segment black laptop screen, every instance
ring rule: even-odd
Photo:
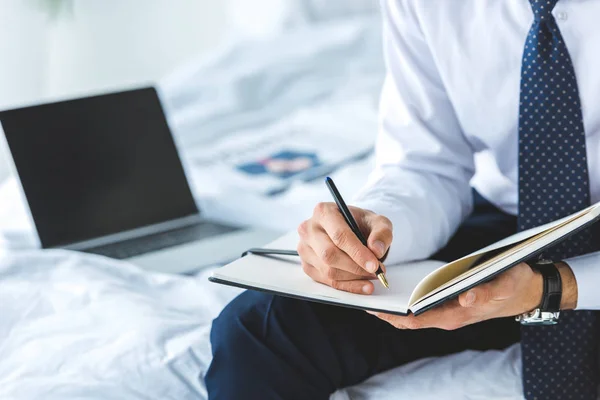
[[[0,112],[0,120],[43,247],[57,247],[195,214],[197,210],[155,89],[142,89],[131,91]]]

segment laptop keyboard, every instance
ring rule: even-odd
[[[120,242],[88,249],[85,252],[102,255],[117,259],[124,259],[151,252],[156,251],[183,244],[235,231],[239,228],[208,222],[200,222],[200,223],[184,227],[169,231],[127,240]]]

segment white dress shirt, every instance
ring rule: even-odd
[[[380,127],[376,150],[377,165],[367,185],[359,194],[354,204],[386,216],[394,223],[394,239],[387,263],[426,258],[442,248],[472,209],[471,182],[483,196],[506,212],[517,214],[518,184],[518,143],[519,97],[522,58],[526,37],[533,21],[533,13],[528,0],[382,0],[384,19],[384,47],[388,72],[382,93]],[[587,150],[592,203],[600,201],[600,113],[596,109],[600,103],[600,23],[600,1],[560,0],[553,11],[572,59],[577,77],[587,139]],[[600,252],[567,261],[573,269],[578,285],[578,309],[600,309]]]

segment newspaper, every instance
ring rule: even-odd
[[[232,136],[228,136],[213,144],[197,147],[187,152],[186,161],[196,184],[195,192],[202,196],[218,195],[229,192],[241,191],[264,195],[274,195],[286,189],[295,182],[306,182],[326,175],[343,165],[366,156],[372,151],[376,135],[375,108],[369,103],[371,97],[352,101],[306,109],[272,125],[249,129]]]

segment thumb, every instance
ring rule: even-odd
[[[391,221],[388,218],[375,214],[367,218],[367,225],[370,230],[367,241],[369,249],[373,252],[378,259],[383,259],[387,253],[391,245],[393,237]]]
[[[485,283],[469,290],[459,295],[459,302],[461,306],[467,308],[481,306],[489,302],[491,298],[491,288],[489,283]]]

